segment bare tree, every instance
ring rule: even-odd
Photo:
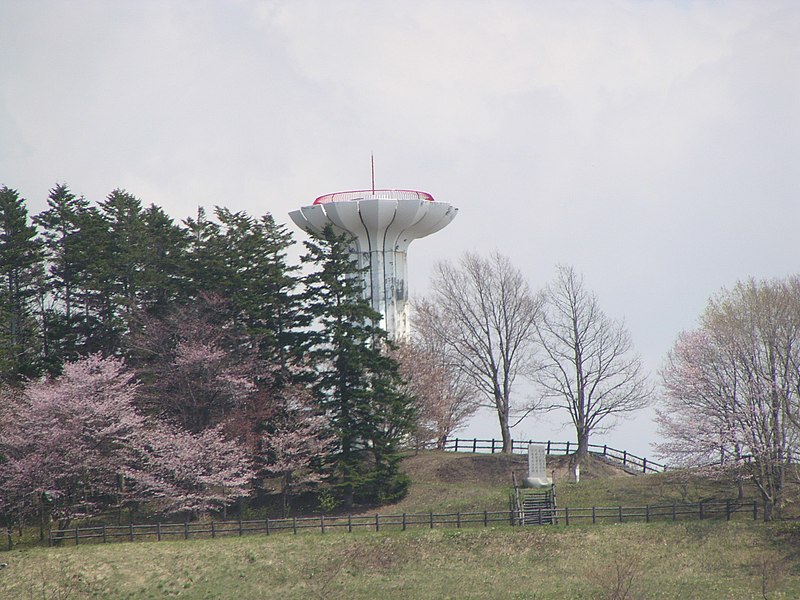
[[[504,452],[510,453],[512,449],[511,429],[534,409],[534,405],[516,406],[512,405],[512,391],[517,378],[529,370],[536,321],[540,311],[540,298],[534,294],[518,269],[503,255],[495,253],[486,258],[466,252],[456,264],[441,262],[436,264],[431,284],[432,294],[417,304],[418,330],[438,340],[456,358],[473,388],[486,400],[482,405],[495,409],[499,420]]]
[[[659,425],[666,442],[658,447],[659,453],[668,458],[682,459],[685,464],[701,464],[708,452],[701,448],[719,448],[719,458],[709,467],[730,469],[739,477],[746,475],[755,483],[765,503],[765,519],[769,520],[780,514],[785,498],[785,483],[798,442],[800,396],[800,278],[794,277],[787,280],[739,283],[710,302],[702,318],[700,332],[683,335],[678,341],[663,373],[666,403],[659,417]]]
[[[615,424],[608,419],[643,408],[649,401],[651,389],[642,370],[640,358],[634,353],[630,335],[623,324],[610,319],[600,308],[596,296],[584,287],[582,276],[577,275],[571,266],[559,266],[556,280],[545,289],[545,308],[536,328],[541,351],[536,373],[536,379],[546,400],[552,402],[552,406],[567,411],[575,428],[578,445],[572,464],[574,469],[587,455],[590,436],[594,431],[610,429]]]

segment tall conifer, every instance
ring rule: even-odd
[[[20,198],[17,191],[4,186],[0,190],[0,298],[0,376],[3,380],[13,382],[38,375],[40,367],[38,336],[38,328],[35,318],[36,287],[37,276],[43,268],[41,243],[37,240],[35,227],[29,224],[28,214],[24,199]]]
[[[378,325],[381,315],[373,310],[363,293],[363,285],[356,263],[351,258],[348,239],[344,236],[337,236],[329,225],[322,234],[305,243],[307,251],[302,261],[315,265],[317,270],[305,278],[309,308],[316,321],[311,354],[318,369],[314,390],[321,410],[328,415],[337,443],[337,450],[333,458],[335,479],[340,487],[345,505],[349,507],[356,501],[388,500],[402,496],[406,489],[408,481],[398,470],[398,442],[408,434],[413,426],[413,412],[410,399],[403,394],[397,363],[382,351],[387,343],[387,334]]]

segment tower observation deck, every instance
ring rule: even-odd
[[[446,202],[437,202],[430,193],[411,190],[376,189],[369,190],[338,192],[318,197],[312,204],[288,213],[293,222],[303,230],[320,233],[329,223],[336,234],[347,234],[353,238],[351,253],[360,268],[368,268],[364,272],[364,290],[373,308],[382,315],[382,326],[394,340],[406,339],[410,333],[407,278],[408,280],[407,251],[411,241],[435,233],[449,224],[456,216],[458,209]]]

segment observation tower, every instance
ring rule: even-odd
[[[350,250],[359,267],[369,269],[364,271],[364,290],[373,308],[382,315],[381,325],[395,341],[407,338],[410,333],[407,279],[407,251],[411,241],[435,233],[450,223],[456,216],[458,209],[448,203],[435,201],[429,193],[411,190],[374,189],[370,190],[339,192],[320,196],[310,205],[288,213],[292,220],[303,230],[319,233],[330,223],[335,233],[351,235],[354,240]]]

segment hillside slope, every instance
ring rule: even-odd
[[[408,496],[398,503],[368,511],[385,513],[464,512],[507,509],[512,485],[511,471],[520,482],[527,472],[527,457],[522,455],[480,454],[426,451],[408,455],[401,465],[413,480]],[[572,507],[615,506],[621,503],[629,506],[651,504],[735,498],[738,491],[728,482],[712,480],[704,477],[692,477],[683,472],[671,472],[643,475],[632,475],[618,466],[590,456],[581,471],[581,483],[569,482],[568,456],[548,456],[546,469],[553,476],[559,505]]]

